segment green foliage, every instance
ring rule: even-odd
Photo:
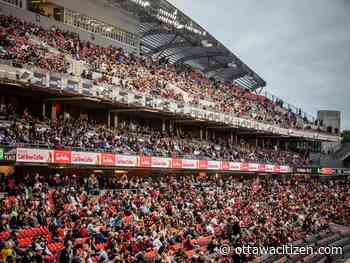
[[[350,130],[344,130],[341,135],[342,137],[342,142],[345,143],[350,143]]]

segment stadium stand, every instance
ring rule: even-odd
[[[121,123],[119,128],[109,128],[105,125],[97,124],[97,121],[82,119],[60,119],[54,122],[46,121],[40,121],[32,117],[26,108],[22,114],[16,114],[13,110],[14,105],[10,104],[8,106],[4,105],[0,114],[3,118],[0,123],[4,124],[0,128],[0,144],[5,146],[16,147],[29,147],[31,146],[44,148],[67,149],[72,150],[110,152],[129,155],[136,155],[165,157],[195,159],[221,160],[243,162],[278,164],[281,165],[288,164],[292,166],[302,166],[306,164],[308,160],[303,155],[279,149],[273,149],[256,147],[243,141],[236,145],[229,143],[229,138],[220,137],[213,141],[203,140],[188,133],[179,134],[169,133],[135,122],[125,122]]]
[[[330,132],[318,121],[280,99],[258,91],[266,84],[259,76],[207,32],[165,0],[49,1],[0,0],[0,262],[58,262],[62,263],[129,262],[152,263],[201,262],[344,262],[350,255],[350,196],[349,171],[316,166],[309,156],[321,154],[323,143],[330,149],[339,141],[338,134]],[[337,253],[296,255],[292,253],[277,255],[270,253],[223,253],[222,247],[229,245],[232,249],[248,245],[262,248],[287,245],[337,248]],[[174,17],[180,18],[176,23],[168,21]]]
[[[54,261],[60,258],[61,262],[67,262],[64,258],[78,258],[87,262],[103,262],[110,260],[126,262],[171,262],[172,257],[176,262],[183,262],[192,259],[202,262],[211,259],[215,262],[226,262],[224,258],[219,261],[218,248],[226,242],[236,246],[240,244],[249,244],[259,246],[277,246],[288,243],[305,244],[312,246],[326,246],[332,244],[343,248],[350,244],[349,230],[341,232],[327,228],[330,222],[349,225],[349,204],[348,200],[349,184],[343,180],[321,180],[317,178],[292,177],[288,178],[225,176],[214,177],[172,176],[140,177],[107,177],[92,175],[72,175],[64,176],[56,174],[50,176],[28,175],[24,178],[2,177],[2,191],[7,191],[10,195],[2,201],[0,227],[2,240],[12,240],[2,244],[3,248],[0,253],[3,257],[16,255],[26,262],[38,258]],[[295,262],[306,256],[293,255],[289,262]]]
[[[78,36],[70,32],[64,32],[57,28],[52,28],[48,31],[37,25],[20,20],[14,17],[1,16],[2,36],[2,54],[1,59],[12,60],[12,65],[19,67],[30,66],[35,66],[52,72],[67,73],[68,62],[65,56],[69,56],[75,60],[83,61],[87,66],[89,70],[80,72],[82,77],[92,79],[98,83],[119,84],[124,88],[173,99],[177,101],[184,101],[183,93],[179,92],[175,93],[173,86],[182,89],[192,104],[204,106],[199,103],[210,97],[214,110],[232,113],[237,116],[288,128],[303,128],[311,123],[307,120],[281,107],[280,102],[273,102],[263,96],[258,95],[235,85],[217,82],[207,79],[199,72],[184,66],[171,65],[163,61],[153,60],[147,57],[137,58],[120,49],[111,47],[105,48],[93,44],[80,41]],[[56,54],[49,51],[47,45],[60,51],[61,53]],[[32,36],[39,38],[41,43],[33,41]]]

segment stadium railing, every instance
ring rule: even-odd
[[[79,77],[75,77],[56,73],[49,73],[43,70],[33,69],[26,69],[16,68],[5,65],[0,65],[0,79],[27,84],[47,89],[51,89],[64,92],[83,95],[90,99],[105,100],[112,102],[149,108],[155,110],[166,111],[174,114],[183,115],[197,119],[219,122],[237,128],[241,127],[263,131],[281,135],[333,141],[339,141],[339,136],[328,134],[317,131],[298,129],[291,129],[279,127],[270,124],[242,118],[231,114],[226,114],[211,110],[201,109],[200,107],[180,102],[135,92],[116,85],[112,85],[102,84],[96,85],[90,80],[83,79]]]

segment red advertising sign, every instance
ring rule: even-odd
[[[259,171],[264,172],[266,171],[266,165],[264,164],[259,164]]]
[[[273,167],[273,172],[279,173],[280,171],[280,166],[276,165],[274,166]]]
[[[136,156],[118,155],[116,155],[115,160],[115,164],[116,166],[129,167],[137,167],[138,165],[138,157]]]
[[[31,149],[17,148],[16,156],[16,160],[19,162],[23,162],[40,163],[51,163],[52,161],[52,152],[49,150],[35,149]]]
[[[171,160],[170,158],[166,158],[152,157],[151,160],[151,167],[154,168],[170,168],[171,166]]]
[[[206,160],[199,160],[198,163],[198,168],[201,169],[208,169],[208,161]]]
[[[139,166],[142,167],[151,167],[152,165],[151,157],[149,156],[140,156],[139,159]]]
[[[172,159],[172,168],[177,169],[181,169],[182,167],[182,159]]]
[[[116,155],[114,154],[102,153],[101,156],[101,165],[108,166],[112,166],[116,165]]]
[[[221,169],[225,171],[230,170],[230,163],[226,161],[222,161],[224,162],[221,162]]]
[[[322,174],[325,175],[332,175],[334,172],[335,171],[331,168],[322,168],[321,171]]]
[[[72,156],[71,151],[68,151],[54,150],[54,160],[53,162],[57,164],[71,164],[72,162]]]
[[[89,152],[73,152],[75,151],[71,152],[71,163],[74,164],[78,164],[95,165],[99,165],[100,163],[100,155],[99,153]]]

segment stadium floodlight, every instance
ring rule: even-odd
[[[150,6],[150,2],[149,1],[139,0],[131,0],[131,1],[144,8],[148,7]]]
[[[201,43],[203,47],[213,47],[213,44],[211,43],[207,40],[202,40]]]
[[[233,61],[227,64],[227,66],[231,68],[236,68],[237,66],[237,64]]]

